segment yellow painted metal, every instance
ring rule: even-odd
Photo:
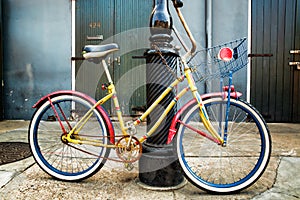
[[[220,141],[222,145],[224,141],[221,137],[213,127],[209,119],[204,106],[200,95],[197,90],[197,88],[191,74],[191,70],[185,63],[184,75],[187,80],[189,87],[183,89],[179,93],[168,106],[165,110],[161,116],[151,129],[142,137],[138,140],[142,143],[149,137],[152,135],[162,122],[173,107],[181,97],[185,95],[188,90],[192,90],[191,91],[194,97],[197,101],[199,105],[199,114],[203,124],[213,137]],[[117,146],[111,145],[102,144],[95,140],[87,140],[80,138],[72,139],[71,136],[73,134],[78,135],[78,133],[86,123],[92,115],[93,110],[98,106],[102,104],[112,98],[116,111],[122,133],[124,136],[128,135],[124,122],[120,108],[119,102],[117,97],[114,84],[111,82],[107,89],[108,94],[96,103],[84,116],[75,126],[68,134],[67,136],[63,136],[63,139],[71,143],[78,144],[88,144],[96,146],[101,146],[109,148],[113,148]],[[159,104],[170,92],[172,92],[173,88],[183,81],[184,77],[182,77],[175,80],[160,96],[145,112],[138,120],[134,121],[133,125],[136,126],[146,119],[147,117]]]
[[[82,128],[86,123],[92,115],[94,113],[92,113],[95,108],[100,105],[104,103],[109,100],[112,96],[112,94],[108,94],[108,95],[104,97],[100,100],[94,105],[90,108],[90,109],[82,118],[73,128],[68,134],[68,138],[70,138],[72,134],[77,134]]]
[[[181,97],[190,89],[186,88],[182,90],[181,91],[173,100],[168,106],[160,117],[150,130],[147,132],[146,136],[147,138],[151,136],[159,126],[173,107],[177,102],[177,100],[181,98]],[[145,137],[141,137],[139,140],[141,143],[146,140]],[[178,84],[177,81],[176,83]]]
[[[179,84],[182,80],[180,79],[176,79],[160,96],[145,112],[139,119],[142,121],[144,121],[147,117],[158,105],[173,89],[175,86]],[[134,123],[134,125],[138,125],[140,123],[137,119]]]
[[[211,135],[223,144],[224,142],[223,138],[221,138],[221,137],[216,130],[215,130],[210,121],[207,113],[205,108],[204,107],[202,100],[198,92],[193,79],[191,75],[190,76],[191,70],[187,69],[186,68],[185,72],[188,83],[190,87],[194,97],[197,101],[199,106],[199,114],[203,124],[207,130],[211,133]]]
[[[64,141],[68,141],[69,143],[81,145],[86,144],[86,145],[90,145],[98,147],[114,148],[117,146],[115,145],[110,145],[104,144],[96,140],[90,140],[80,137],[74,137],[77,139],[71,139],[73,138],[68,139],[67,136],[62,136],[62,138]]]

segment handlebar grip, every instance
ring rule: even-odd
[[[172,0],[173,2],[174,7],[177,8],[183,7],[183,1],[181,0]]]

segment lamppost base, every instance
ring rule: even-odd
[[[148,186],[150,185],[145,184],[138,179],[136,179],[136,184],[140,187],[147,190],[158,191],[168,191],[177,190],[182,188],[189,182],[185,179],[183,179],[183,180],[179,185],[166,187],[152,186]]]
[[[142,187],[147,188],[152,188],[152,190],[167,190],[178,189],[184,186],[186,182],[182,174],[182,170],[177,157],[173,150],[173,145],[166,145],[158,147],[148,146],[147,144],[143,144],[143,153],[140,159],[139,164],[139,180],[138,184]]]

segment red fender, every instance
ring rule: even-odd
[[[60,90],[62,91],[58,91],[51,93],[48,94],[43,97],[36,103],[31,107],[35,108],[39,108],[44,102],[48,101],[48,98],[52,98],[61,95],[72,95],[80,97],[87,100],[88,101],[92,104],[96,104],[96,100],[89,96],[83,93],[75,91],[69,90]],[[111,121],[107,113],[103,107],[99,105],[96,108],[101,114],[104,120],[108,130],[110,137],[110,141],[113,145],[115,142],[115,138],[114,129]]]
[[[195,103],[196,103],[196,99],[192,99],[181,108],[176,114],[173,118],[169,129],[167,144],[170,144],[175,136],[177,132],[177,130],[176,126],[179,119],[185,110]],[[201,95],[201,99],[203,100],[216,97],[221,97],[227,94],[226,92],[217,92],[215,93],[209,93]],[[238,98],[243,95],[239,92],[233,92],[229,95],[233,98]]]

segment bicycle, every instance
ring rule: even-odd
[[[264,120],[257,110],[248,103],[240,99],[241,94],[235,90],[232,84],[232,74],[247,65],[247,54],[246,39],[237,40],[226,44],[196,52],[196,43],[178,7],[176,8],[179,18],[184,26],[193,46],[185,55],[179,58],[182,73],[138,119],[125,123],[122,116],[115,87],[105,60],[106,56],[119,49],[118,44],[96,45],[85,46],[83,56],[87,59],[100,59],[109,83],[104,86],[107,91],[107,95],[98,101],[82,93],[75,91],[57,91],[44,96],[32,107],[37,109],[32,117],[29,128],[29,142],[33,157],[38,165],[47,173],[56,179],[68,181],[80,181],[93,175],[101,169],[107,160],[113,160],[119,162],[124,162],[126,167],[131,168],[133,162],[139,160],[142,152],[142,143],[153,134],[156,129],[179,99],[189,92],[193,94],[193,99],[179,109],[173,120],[169,130],[167,144],[173,144],[185,177],[196,186],[209,192],[222,193],[231,193],[240,191],[252,185],[262,175],[268,164],[271,151],[271,139],[268,128]],[[179,92],[152,128],[141,138],[135,138],[136,126],[141,124],[165,96],[186,79],[189,85]],[[223,79],[229,76],[229,83],[219,92],[200,95],[194,82],[218,78]],[[113,101],[121,130],[122,135],[115,135],[113,123],[107,113],[101,105],[111,99]],[[110,149],[115,150],[119,160],[109,158]],[[192,64],[196,56],[202,54],[203,61]],[[209,70],[211,65],[219,67],[217,72]]]

